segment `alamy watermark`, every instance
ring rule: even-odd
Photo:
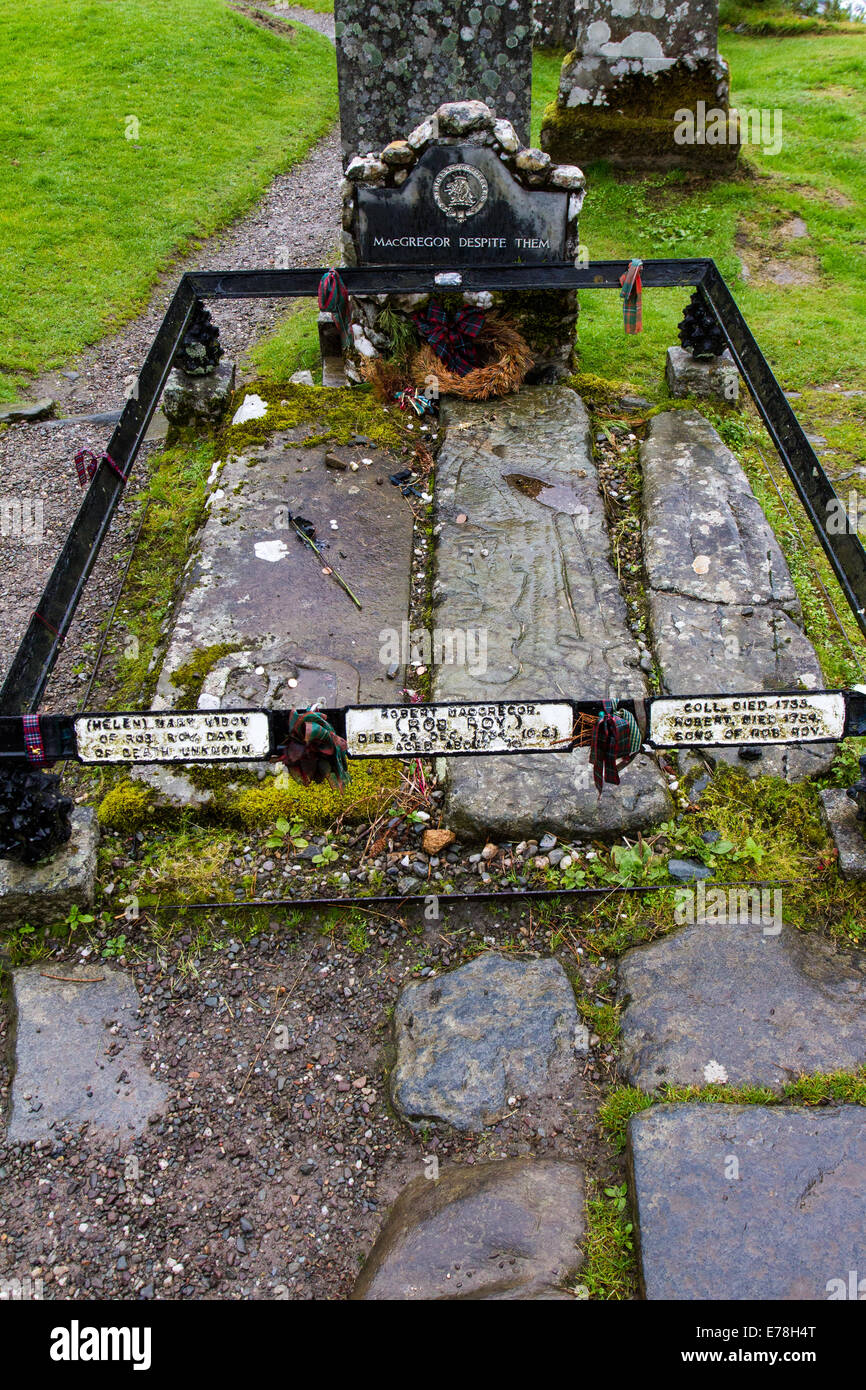
[[[43,500],[39,498],[14,498],[0,495],[0,538],[17,540],[26,545],[39,545],[44,537],[44,515]]]
[[[712,887],[708,890],[704,882],[699,880],[696,889],[682,888],[675,891],[674,921],[679,925],[701,923],[720,925],[761,925],[765,936],[776,936],[782,932],[782,893],[780,888]]]
[[[772,156],[781,152],[783,138],[783,111],[779,109],[751,109],[740,113],[735,107],[727,111],[722,108],[707,108],[707,102],[697,101],[695,110],[680,108],[674,114],[674,142],[679,145],[737,145],[746,144],[761,145],[766,156]]]
[[[455,665],[466,668],[471,676],[485,675],[487,668],[487,628],[435,628],[431,631],[421,628],[413,628],[404,620],[399,631],[395,628],[382,629],[379,634],[379,661],[387,667],[396,663],[405,666]]]

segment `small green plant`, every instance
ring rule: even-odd
[[[312,863],[318,866],[325,866],[336,861],[339,857],[339,852],[333,845],[325,843],[320,852],[312,857]]]
[[[592,1181],[589,1185],[586,1211],[587,1229],[583,1244],[585,1261],[578,1275],[578,1286],[584,1297],[600,1300],[626,1300],[634,1297],[637,1287],[637,1275],[633,1236],[633,1224],[628,1218],[626,1184],[606,1186],[602,1194]]]
[[[300,820],[289,821],[284,817],[279,817],[275,824],[275,832],[266,839],[266,848],[279,849],[284,848],[287,837],[295,850],[304,850],[308,845],[308,840],[303,837],[304,826]]]
[[[87,926],[91,924],[95,921],[95,915],[82,912],[78,905],[73,904],[66,919],[66,924],[68,928],[68,935],[71,937],[76,930],[81,926]]]
[[[103,959],[122,957],[125,953],[126,947],[126,936],[121,934],[116,937],[110,938],[105,941],[101,951],[101,955]]]

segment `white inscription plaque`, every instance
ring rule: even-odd
[[[201,711],[194,713],[107,714],[82,716],[75,720],[75,733],[79,755],[84,763],[104,763],[242,760],[268,757],[270,749],[268,715],[261,711]]]
[[[435,756],[453,754],[515,753],[568,748],[572,736],[573,722],[571,706],[565,702],[514,701],[497,703],[456,703],[437,705],[410,705],[350,708],[345,715],[349,756]]]
[[[651,706],[649,740],[658,747],[672,747],[683,745],[745,745],[767,743],[792,743],[842,739],[845,722],[845,703],[843,694],[822,692],[797,694],[767,694],[736,696],[706,696],[654,699]]]

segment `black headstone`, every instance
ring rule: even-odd
[[[360,187],[358,193],[357,232],[359,264],[425,264],[450,265],[565,263],[568,192],[526,189],[518,183],[492,149],[470,145],[430,146],[400,188]]]

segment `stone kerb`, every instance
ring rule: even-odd
[[[519,190],[562,195],[564,230],[561,246],[549,254],[534,257],[555,263],[576,263],[586,256],[579,244],[579,217],[585,194],[585,178],[579,167],[558,163],[540,149],[523,146],[513,126],[480,101],[445,103],[404,137],[394,138],[381,151],[356,154],[349,160],[341,186],[342,210],[341,242],[343,265],[389,264],[387,259],[365,257],[359,222],[359,196],[364,189],[401,190],[427,152],[437,147],[490,150]],[[541,292],[518,295],[462,294],[463,304],[496,309],[514,321],[534,352],[536,375],[557,366],[567,370],[572,362],[578,310],[576,292]],[[428,302],[429,295],[380,296],[352,299],[354,346],[357,355],[371,357],[388,353],[389,339],[377,324],[385,304],[405,315],[416,313]],[[481,258],[506,264],[529,257],[507,246],[494,257],[474,250],[455,251],[448,265],[477,264]],[[418,258],[401,254],[400,249],[390,252],[391,265]],[[505,219],[509,215],[507,191],[498,191]],[[446,282],[442,294],[450,293]]]

